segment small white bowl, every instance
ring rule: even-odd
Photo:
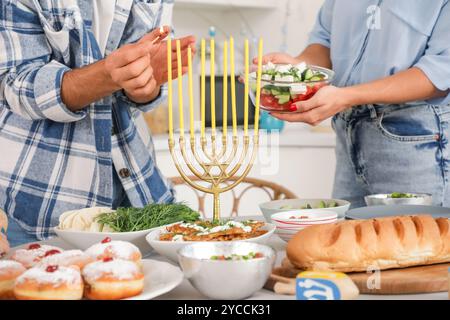
[[[271,223],[271,216],[276,213],[297,210],[321,210],[330,211],[338,213],[338,217],[343,218],[345,217],[345,214],[348,210],[350,206],[350,202],[344,200],[336,199],[284,199],[282,200],[277,200],[259,204],[259,206],[267,222]],[[308,204],[314,208],[319,206],[322,201],[326,203],[334,202],[337,203],[337,207],[324,208],[308,209],[300,209]]]
[[[336,222],[338,218],[338,214],[329,210],[315,209],[298,209],[300,210],[295,210],[276,213],[271,216],[271,221],[275,224],[276,228],[275,233],[282,239],[287,242],[299,231],[309,226]],[[297,218],[291,218],[293,217],[299,217]]]
[[[95,232],[72,230],[63,230],[56,228],[54,230],[58,237],[59,237],[68,243],[81,250],[85,250],[91,246],[95,244],[100,242],[107,237],[111,238],[111,240],[117,240],[130,242],[137,246],[140,250],[142,255],[144,256],[152,251],[152,249],[147,242],[145,238],[147,234],[158,228],[154,228],[140,231],[128,232]]]
[[[201,243],[201,241],[163,241],[159,240],[161,233],[164,233],[167,226],[163,226],[149,233],[146,237],[147,241],[155,251],[161,255],[166,257],[174,262],[178,262],[178,257],[177,253],[180,249],[189,244]],[[261,229],[269,231],[264,234],[260,236],[248,239],[243,240],[229,241],[232,242],[240,241],[243,242],[250,242],[262,244],[266,244],[274,232],[276,228],[273,224],[266,223]],[[223,243],[223,241],[207,241],[207,243]]]

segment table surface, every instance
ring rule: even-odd
[[[191,285],[187,279],[184,279],[182,283],[176,288],[170,292],[155,299],[159,300],[200,300],[209,299],[200,293]],[[411,299],[430,300],[448,300],[448,292],[441,292],[439,293],[418,294],[400,295],[368,295],[364,294],[359,296],[359,300],[407,300]],[[283,295],[279,295],[269,290],[262,289],[249,298],[249,300],[294,300],[296,296]],[[268,243],[277,253],[277,260],[276,265],[280,265],[281,261],[285,256],[285,250],[286,243],[277,236],[273,235]],[[42,241],[42,243],[65,247],[71,247],[69,245],[58,238],[53,238],[49,240]],[[143,258],[158,260],[172,263],[162,256],[154,252],[153,252]]]

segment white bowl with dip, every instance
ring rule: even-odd
[[[159,240],[161,234],[166,232],[166,225],[151,232],[146,236],[146,240],[155,251],[161,255],[166,257],[174,262],[178,262],[178,257],[177,253],[180,249],[189,244],[201,243],[203,241],[165,241]],[[265,225],[260,229],[268,231],[266,233],[260,236],[252,238],[241,240],[234,240],[228,242],[242,241],[243,242],[252,242],[262,244],[266,244],[277,227],[273,224],[265,223]],[[205,243],[224,243],[224,241],[208,241]]]

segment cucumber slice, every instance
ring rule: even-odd
[[[275,96],[281,95],[283,93],[277,89],[271,89],[271,94]]]
[[[302,74],[303,81],[310,80],[314,75],[313,71],[310,69],[306,69]]]
[[[290,95],[277,95],[276,97],[278,101],[279,104],[284,104],[290,101]]]
[[[309,80],[310,81],[321,81],[322,79],[322,77],[316,75],[316,76],[311,77]]]

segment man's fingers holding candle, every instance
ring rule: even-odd
[[[162,26],[160,27],[155,29],[150,32],[141,38],[138,42],[141,43],[147,42],[148,43],[155,44],[160,41],[164,40],[170,33],[171,28],[168,26]]]
[[[148,44],[144,43],[136,43],[130,44],[125,45],[111,53],[105,60],[105,66],[109,72],[118,68],[123,67],[127,65],[144,56],[148,55],[150,48]]]
[[[145,87],[153,77],[153,69],[150,67],[148,67],[139,75],[134,78],[128,80],[123,83],[123,88],[128,91],[131,91],[140,88]]]

